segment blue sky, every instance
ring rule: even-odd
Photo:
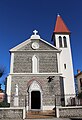
[[[32,31],[35,29],[39,31],[40,36],[45,40],[46,40],[51,43],[51,38],[54,28],[56,20],[57,14],[59,13],[68,27],[71,32],[71,37],[72,53],[73,57],[74,73],[76,74],[77,69],[81,69],[82,71],[82,53],[81,55],[82,47],[82,0],[0,0],[0,66],[5,68],[5,76],[9,73],[10,57],[10,55],[9,50],[20,43],[27,39],[32,35]],[[0,81],[1,83],[4,78],[4,77],[0,79]]]

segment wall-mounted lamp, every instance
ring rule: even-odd
[[[50,76],[47,78],[49,83],[50,82],[51,82],[55,76]]]

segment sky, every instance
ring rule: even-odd
[[[61,14],[60,15],[71,32],[71,42],[72,56],[73,60],[74,74],[76,74],[78,69],[82,70],[82,0],[0,0],[0,67],[5,69],[5,71],[4,76],[0,79],[0,83],[3,83],[5,76],[7,76],[9,74],[10,68],[10,55],[9,50],[22,42],[28,39],[33,33],[32,31],[36,29],[41,37],[43,39],[51,43],[51,37],[53,33],[55,25],[57,14]]]

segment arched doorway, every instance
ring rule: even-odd
[[[29,98],[28,101],[29,99],[28,103],[29,103],[28,109],[30,110],[34,110],[34,109],[38,110],[42,110],[42,90],[40,84],[36,81],[34,80],[29,87],[29,92],[28,90],[29,94],[29,96],[28,94]]]
[[[41,105],[41,98],[40,91],[32,91],[31,94],[31,109],[40,109]]]

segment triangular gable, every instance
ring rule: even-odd
[[[61,51],[61,50],[48,42],[42,39],[40,39],[41,41],[53,48],[54,50]]]
[[[31,45],[34,40],[32,39],[27,39],[27,40],[23,42],[15,47],[11,49],[10,48],[10,52],[15,51],[27,51],[25,50],[29,51],[27,50],[33,50],[31,47]],[[43,47],[42,49],[40,46],[40,48],[36,50],[51,50],[62,51],[56,47],[48,42],[42,39],[37,40],[39,41],[39,42]],[[35,41],[37,41],[36,39]],[[42,45],[43,44],[45,45]],[[47,46],[47,47],[46,48],[46,46]]]

